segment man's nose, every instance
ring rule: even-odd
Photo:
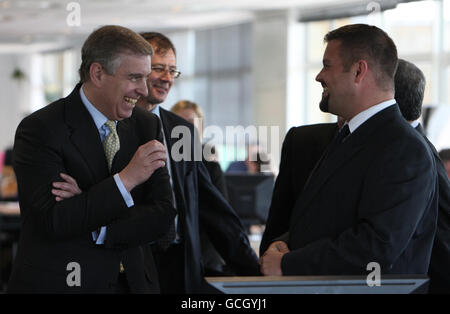
[[[321,82],[322,81],[321,76],[322,70],[316,75],[315,79],[317,82]]]
[[[147,79],[145,78],[141,80],[140,79],[140,84],[138,85],[137,90],[136,90],[138,94],[144,97],[146,97],[148,94],[148,86]]]
[[[162,73],[161,79],[165,81],[173,81],[174,79],[172,75],[170,73],[170,69],[166,69],[163,74]]]

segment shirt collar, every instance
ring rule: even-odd
[[[81,99],[86,108],[92,117],[97,128],[98,129],[100,129],[105,123],[108,119],[88,100],[83,90],[83,84],[80,89],[80,93]]]
[[[419,120],[415,120],[411,122],[408,123],[414,128],[416,128],[420,123],[420,121]]]
[[[351,133],[355,131],[357,128],[374,115],[379,112],[392,105],[396,104],[396,103],[395,99],[390,99],[388,100],[373,106],[361,112],[354,117],[348,122],[350,131]]]
[[[157,105],[153,108],[151,112],[156,115],[160,118],[161,118],[160,115],[160,106],[159,104]]]

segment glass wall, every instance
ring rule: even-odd
[[[246,127],[252,124],[252,29],[251,23],[179,33],[169,34],[177,48],[177,62],[182,75],[173,85],[171,94],[162,106],[168,109],[179,100],[184,99],[196,102],[203,110],[205,118],[204,127],[214,126],[221,129],[225,135],[226,126],[235,126],[240,125]],[[222,166],[225,170],[231,159],[245,159],[245,151],[237,151],[234,145],[226,146],[225,139],[214,142]]]
[[[46,104],[50,103],[60,98],[68,95],[73,89],[79,79],[78,74],[78,66],[79,62],[75,59],[79,56],[74,50],[69,49],[63,51],[44,53],[36,61],[41,63],[42,79],[42,89],[45,99]]]

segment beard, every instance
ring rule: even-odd
[[[149,93],[149,94],[145,99],[147,103],[152,105],[154,107],[159,104],[163,103],[165,99],[166,98],[162,99],[159,97],[157,97],[151,94],[150,90]]]
[[[329,94],[325,95],[327,96],[322,97],[321,101],[320,102],[319,107],[322,112],[329,113]]]

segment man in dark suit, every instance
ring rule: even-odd
[[[225,267],[224,262],[220,255],[214,247],[205,231],[204,231],[200,225],[200,241],[204,273],[206,277],[223,275],[225,272]],[[218,189],[227,201],[229,201],[225,177],[217,158],[214,146],[202,144],[202,150],[210,152],[207,157],[205,153],[202,156],[202,160],[209,174],[212,184]],[[198,131],[199,137],[202,138],[204,116],[201,107],[194,102],[187,100],[180,100],[171,107],[170,111],[178,115],[195,126]]]
[[[379,265],[381,274],[427,274],[436,227],[438,186],[433,155],[423,138],[404,120],[394,99],[394,77],[397,61],[396,46],[386,33],[374,26],[357,24],[345,26],[330,32],[324,37],[327,44],[323,59],[323,68],[316,78],[324,88],[320,105],[321,110],[340,116],[347,122],[329,146],[313,172],[302,193],[297,198],[291,218],[289,232],[271,244],[261,259],[261,270],[266,275],[365,275],[369,263],[375,262]]]
[[[176,67],[176,61],[175,48],[169,39],[161,33],[150,32],[141,34],[152,46],[155,52],[152,62],[152,73],[148,79],[148,96],[139,100],[138,105],[150,110],[161,118],[165,143],[169,155],[168,166],[171,177],[175,203],[178,214],[175,224],[176,231],[170,240],[168,245],[159,243],[153,245],[153,250],[158,269],[159,280],[162,293],[190,293],[215,292],[203,279],[204,271],[201,259],[200,237],[199,228],[202,227],[208,235],[210,240],[230,268],[238,275],[259,275],[259,268],[257,256],[249,244],[248,238],[239,218],[218,190],[212,184],[207,170],[202,162],[202,155],[195,151],[201,147],[198,136],[194,136],[194,126],[175,114],[165,110],[157,105],[164,101],[174,82],[179,73]]]
[[[285,137],[282,148],[279,172],[275,184],[268,216],[264,232],[260,246],[260,256],[262,256],[272,241],[289,230],[289,221],[297,196],[301,193],[309,175],[338,130],[338,123],[323,123],[321,124],[308,125],[291,128]]]
[[[434,146],[428,139],[422,126],[418,120],[421,115],[426,81],[424,75],[420,69],[413,64],[400,58],[395,76],[395,98],[398,104],[403,117],[422,135],[432,151],[437,169],[439,185],[439,201],[437,227],[437,231],[433,246],[428,274],[430,278],[429,293],[450,293],[450,192],[450,181],[447,175],[446,170]]]
[[[158,292],[152,255],[145,246],[166,233],[175,214],[171,199],[169,178],[165,164],[166,154],[162,141],[159,119],[134,105],[138,99],[147,95],[146,77],[150,74],[152,48],[139,35],[128,29],[118,26],[105,26],[93,32],[84,43],[82,50],[82,63],[79,70],[81,83],[77,85],[70,95],[55,102],[25,118],[17,129],[14,147],[14,165],[18,180],[22,225],[17,255],[8,287],[10,293],[104,293],[131,292],[139,293]]]

